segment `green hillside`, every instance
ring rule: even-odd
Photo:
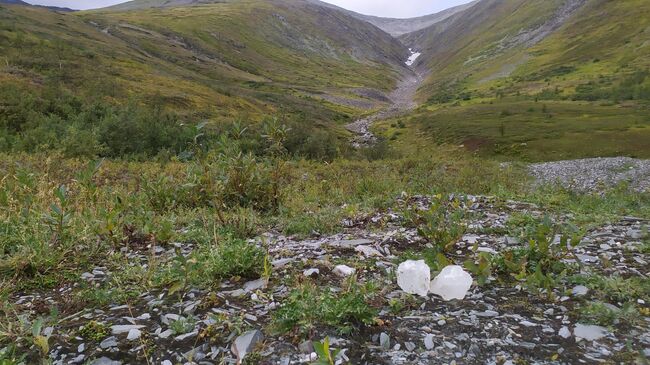
[[[111,10],[63,14],[25,6],[0,6],[0,44],[4,123],[0,128],[7,130],[0,142],[1,149],[46,149],[67,137],[62,130],[92,102],[123,109],[126,105],[139,105],[147,108],[156,105],[191,124],[206,120],[217,124],[239,119],[258,121],[271,115],[282,116],[303,124],[306,130],[320,125],[327,134],[340,135],[339,122],[382,105],[382,101],[362,97],[360,90],[390,91],[394,85],[398,69],[408,52],[402,44],[374,26],[333,10],[312,4],[281,1],[243,0],[197,6],[146,9],[124,12]],[[40,130],[39,134],[47,134],[50,142],[33,144],[12,136],[29,134],[26,130]],[[75,109],[57,113],[62,121],[57,131],[46,130],[52,125],[52,104],[61,109]],[[38,122],[28,113],[40,111],[42,121]],[[343,100],[337,105],[326,100]]]
[[[419,98],[426,105],[413,117],[417,124],[435,135],[437,140],[467,145],[484,153],[535,160],[622,154],[645,157],[650,157],[650,120],[647,116],[650,97],[650,3],[643,1],[537,1],[515,0],[502,1],[484,0],[469,9],[425,30],[402,37],[405,44],[423,51],[418,68],[430,72],[419,92]],[[600,141],[597,147],[584,142],[592,139]]]

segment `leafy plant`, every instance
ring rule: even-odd
[[[601,302],[591,302],[579,308],[579,312],[582,322],[606,326],[619,325],[623,323],[627,325],[636,325],[642,320],[640,314],[635,305],[632,303],[625,304],[622,308],[617,308]]]
[[[490,254],[484,252],[480,252],[478,256],[478,263],[473,260],[467,260],[464,262],[464,266],[473,276],[477,280],[478,284],[482,286],[487,284],[489,278],[492,272],[492,263]]]
[[[50,228],[53,234],[52,242],[58,242],[64,238],[65,230],[69,223],[72,217],[72,212],[69,211],[71,203],[68,197],[68,193],[65,185],[61,185],[58,189],[55,189],[54,194],[59,203],[50,204],[50,214],[45,214],[44,218],[46,223]]]
[[[302,335],[311,335],[317,325],[324,325],[332,327],[342,334],[349,334],[361,325],[368,325],[372,324],[377,313],[376,309],[372,308],[367,302],[373,298],[373,286],[368,284],[364,286],[358,284],[351,279],[340,293],[334,292],[328,288],[318,287],[311,283],[303,284],[291,292],[283,305],[273,316],[273,325],[278,332],[283,333],[293,331]]]
[[[527,246],[509,250],[493,258],[492,263],[498,273],[509,275],[517,280],[522,281],[531,289],[545,289],[549,295],[558,282],[567,275],[569,268],[563,261],[568,258],[575,258],[573,250],[580,242],[583,234],[573,226],[560,227],[553,224],[549,217],[546,217],[536,225],[528,227],[525,232],[528,242]],[[564,230],[557,241],[558,234],[563,228]]]
[[[80,329],[79,334],[82,337],[88,340],[98,342],[105,338],[110,334],[110,330],[105,324],[98,322],[94,321],[90,321]]]
[[[330,349],[330,340],[327,336],[322,342],[316,341],[312,342],[316,353],[318,357],[317,361],[312,363],[312,365],[334,365],[337,358],[341,351],[340,349]]]
[[[430,209],[422,211],[415,207],[406,210],[405,216],[408,223],[416,227],[419,235],[434,245],[441,254],[449,251],[457,241],[465,233],[466,228],[462,221],[465,215],[465,210],[461,208],[461,204],[459,200],[454,200],[448,205],[443,202],[441,196],[437,196],[432,199]]]
[[[175,335],[180,335],[188,333],[194,330],[196,323],[196,319],[190,316],[188,317],[181,317],[177,320],[170,322],[169,327]]]
[[[226,237],[219,243],[212,245],[205,245],[188,256],[184,256],[179,249],[173,259],[156,278],[157,284],[169,287],[170,293],[176,293],[191,285],[198,285],[204,287],[208,287],[214,284],[214,280],[228,279],[234,277],[249,279],[258,279],[264,272],[264,262],[266,254],[264,250],[251,243],[243,240]]]

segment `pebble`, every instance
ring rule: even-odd
[[[389,335],[383,332],[380,335],[379,341],[380,345],[383,349],[388,350],[390,347],[390,339]]]
[[[117,338],[113,336],[112,336],[105,339],[100,342],[100,348],[105,349],[118,346]]]
[[[113,335],[118,335],[122,334],[127,333],[134,329],[141,329],[145,327],[146,326],[140,325],[115,325],[110,327]]]
[[[435,346],[433,340],[434,336],[431,334],[427,334],[424,338],[424,344],[426,349],[428,350],[432,350],[434,347]]]
[[[589,290],[586,286],[580,285],[578,286],[577,286],[572,289],[572,294],[576,296],[583,296],[587,294]]]
[[[606,336],[607,332],[605,328],[600,326],[590,325],[577,324],[574,330],[574,337],[581,338],[588,341],[593,341],[597,340]]]
[[[332,272],[338,276],[343,277],[347,277],[353,275],[356,271],[355,269],[345,265],[337,265]]]
[[[127,339],[128,341],[132,341],[140,338],[142,334],[143,333],[139,330],[137,329],[132,329],[128,332]]]

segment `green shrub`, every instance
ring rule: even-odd
[[[264,273],[266,254],[264,250],[244,240],[231,238],[225,238],[219,242],[202,246],[187,257],[177,250],[176,257],[163,268],[160,272],[156,273],[155,283],[161,286],[170,287],[170,293],[176,292],[192,285],[203,287],[210,287],[220,280],[236,277],[247,279],[257,279]]]
[[[318,325],[324,325],[334,328],[339,334],[348,334],[359,328],[360,325],[371,325],[378,311],[367,303],[373,296],[374,289],[372,285],[363,286],[355,282],[356,278],[352,278],[344,290],[337,293],[325,287],[319,287],[310,283],[304,284],[291,292],[283,305],[273,316],[273,325],[278,332],[283,333],[294,331],[304,335],[309,335]]]

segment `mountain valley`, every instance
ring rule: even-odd
[[[650,338],[650,4],[647,0],[478,0],[410,20],[363,15],[319,0],[135,0],[104,8],[82,11],[33,5],[17,0],[0,1],[0,365],[253,364],[499,364],[649,364]]]

